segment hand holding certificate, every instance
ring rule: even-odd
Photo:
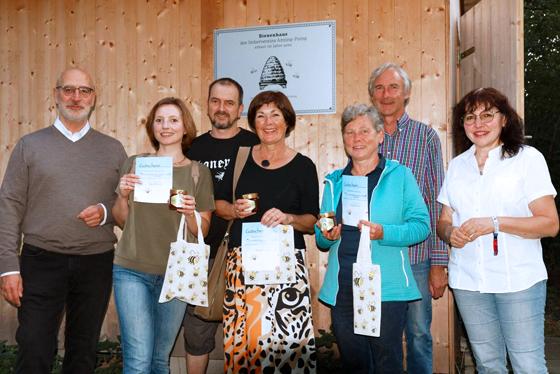
[[[172,187],[173,165],[172,157],[139,157],[134,161],[136,162],[135,173],[140,179],[141,183],[135,187],[134,201],[148,203],[168,203],[169,197],[169,192]]]
[[[368,220],[368,189],[367,185],[368,181],[367,177],[359,176],[353,176],[343,175],[342,180],[343,185],[342,190],[342,222],[346,225],[358,227],[360,220]]]

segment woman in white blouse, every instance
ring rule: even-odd
[[[438,199],[443,207],[437,227],[437,235],[452,246],[449,264],[449,284],[452,289],[476,359],[478,373],[507,373],[506,352],[515,373],[547,373],[544,352],[544,316],[547,272],[543,260],[540,238],[556,235],[560,226],[554,199],[556,195],[544,157],[539,151],[523,144],[523,122],[503,94],[492,88],[480,88],[469,93],[458,103],[453,112],[453,136],[457,157],[450,162],[446,178]]]

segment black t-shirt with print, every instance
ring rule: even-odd
[[[314,163],[307,157],[299,153],[287,164],[277,169],[266,169],[256,164],[251,155],[249,157],[239,179],[235,194],[236,198],[240,198],[244,193],[259,193],[259,208],[257,213],[242,220],[236,219],[231,229],[229,247],[241,246],[241,226],[243,222],[259,222],[265,212],[273,207],[290,214],[311,214],[315,216],[319,213],[319,192],[317,172]],[[231,201],[232,197],[231,188],[232,173],[226,173],[227,185],[230,190],[223,190],[221,195],[215,193],[215,199]],[[296,248],[306,248],[302,232],[294,230],[294,244]]]
[[[252,146],[259,143],[259,139],[253,132],[240,128],[239,133],[233,137],[228,139],[218,139],[211,136],[209,132],[201,135],[194,139],[192,144],[187,154],[187,158],[201,162],[212,171],[214,186],[214,196],[222,196],[225,190],[230,191],[230,195],[232,186],[225,186],[225,176],[228,171],[233,172],[233,167],[239,146]],[[212,217],[210,229],[205,241],[211,246],[211,258],[215,256],[216,251],[225,233],[227,226],[227,221],[214,214]],[[233,183],[230,178],[229,183]]]

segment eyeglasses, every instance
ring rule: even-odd
[[[476,122],[476,118],[478,117],[481,123],[484,124],[491,122],[494,118],[496,114],[501,112],[499,111],[492,112],[490,111],[485,111],[483,112],[482,112],[478,115],[471,113],[466,114],[463,118],[463,124],[466,125],[472,125]]]
[[[77,90],[80,97],[83,98],[88,98],[94,93],[94,89],[86,86],[81,86],[77,87],[71,86],[57,86],[56,89],[61,90],[62,94],[67,97],[71,97],[76,91]]]

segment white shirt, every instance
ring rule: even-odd
[[[454,226],[459,226],[470,218],[495,216],[524,217],[532,216],[528,204],[541,197],[549,195],[556,196],[556,191],[552,183],[545,159],[539,151],[529,146],[524,146],[515,157],[501,159],[502,146],[490,151],[481,176],[474,154],[475,146],[450,161],[446,177],[438,198],[439,202],[453,209],[452,221]],[[543,260],[540,239],[528,239],[499,231],[498,240],[499,253],[495,257],[493,250],[493,233],[484,235],[465,245],[462,249],[452,247],[449,263],[449,284],[451,288],[489,293],[515,292],[527,289],[536,283],[547,278],[547,273]]]
[[[60,131],[63,135],[73,142],[75,142],[79,140],[84,137],[91,127],[89,123],[89,121],[77,132],[73,133],[65,127],[63,123],[61,122],[59,117],[57,117],[53,125],[56,129]]]

